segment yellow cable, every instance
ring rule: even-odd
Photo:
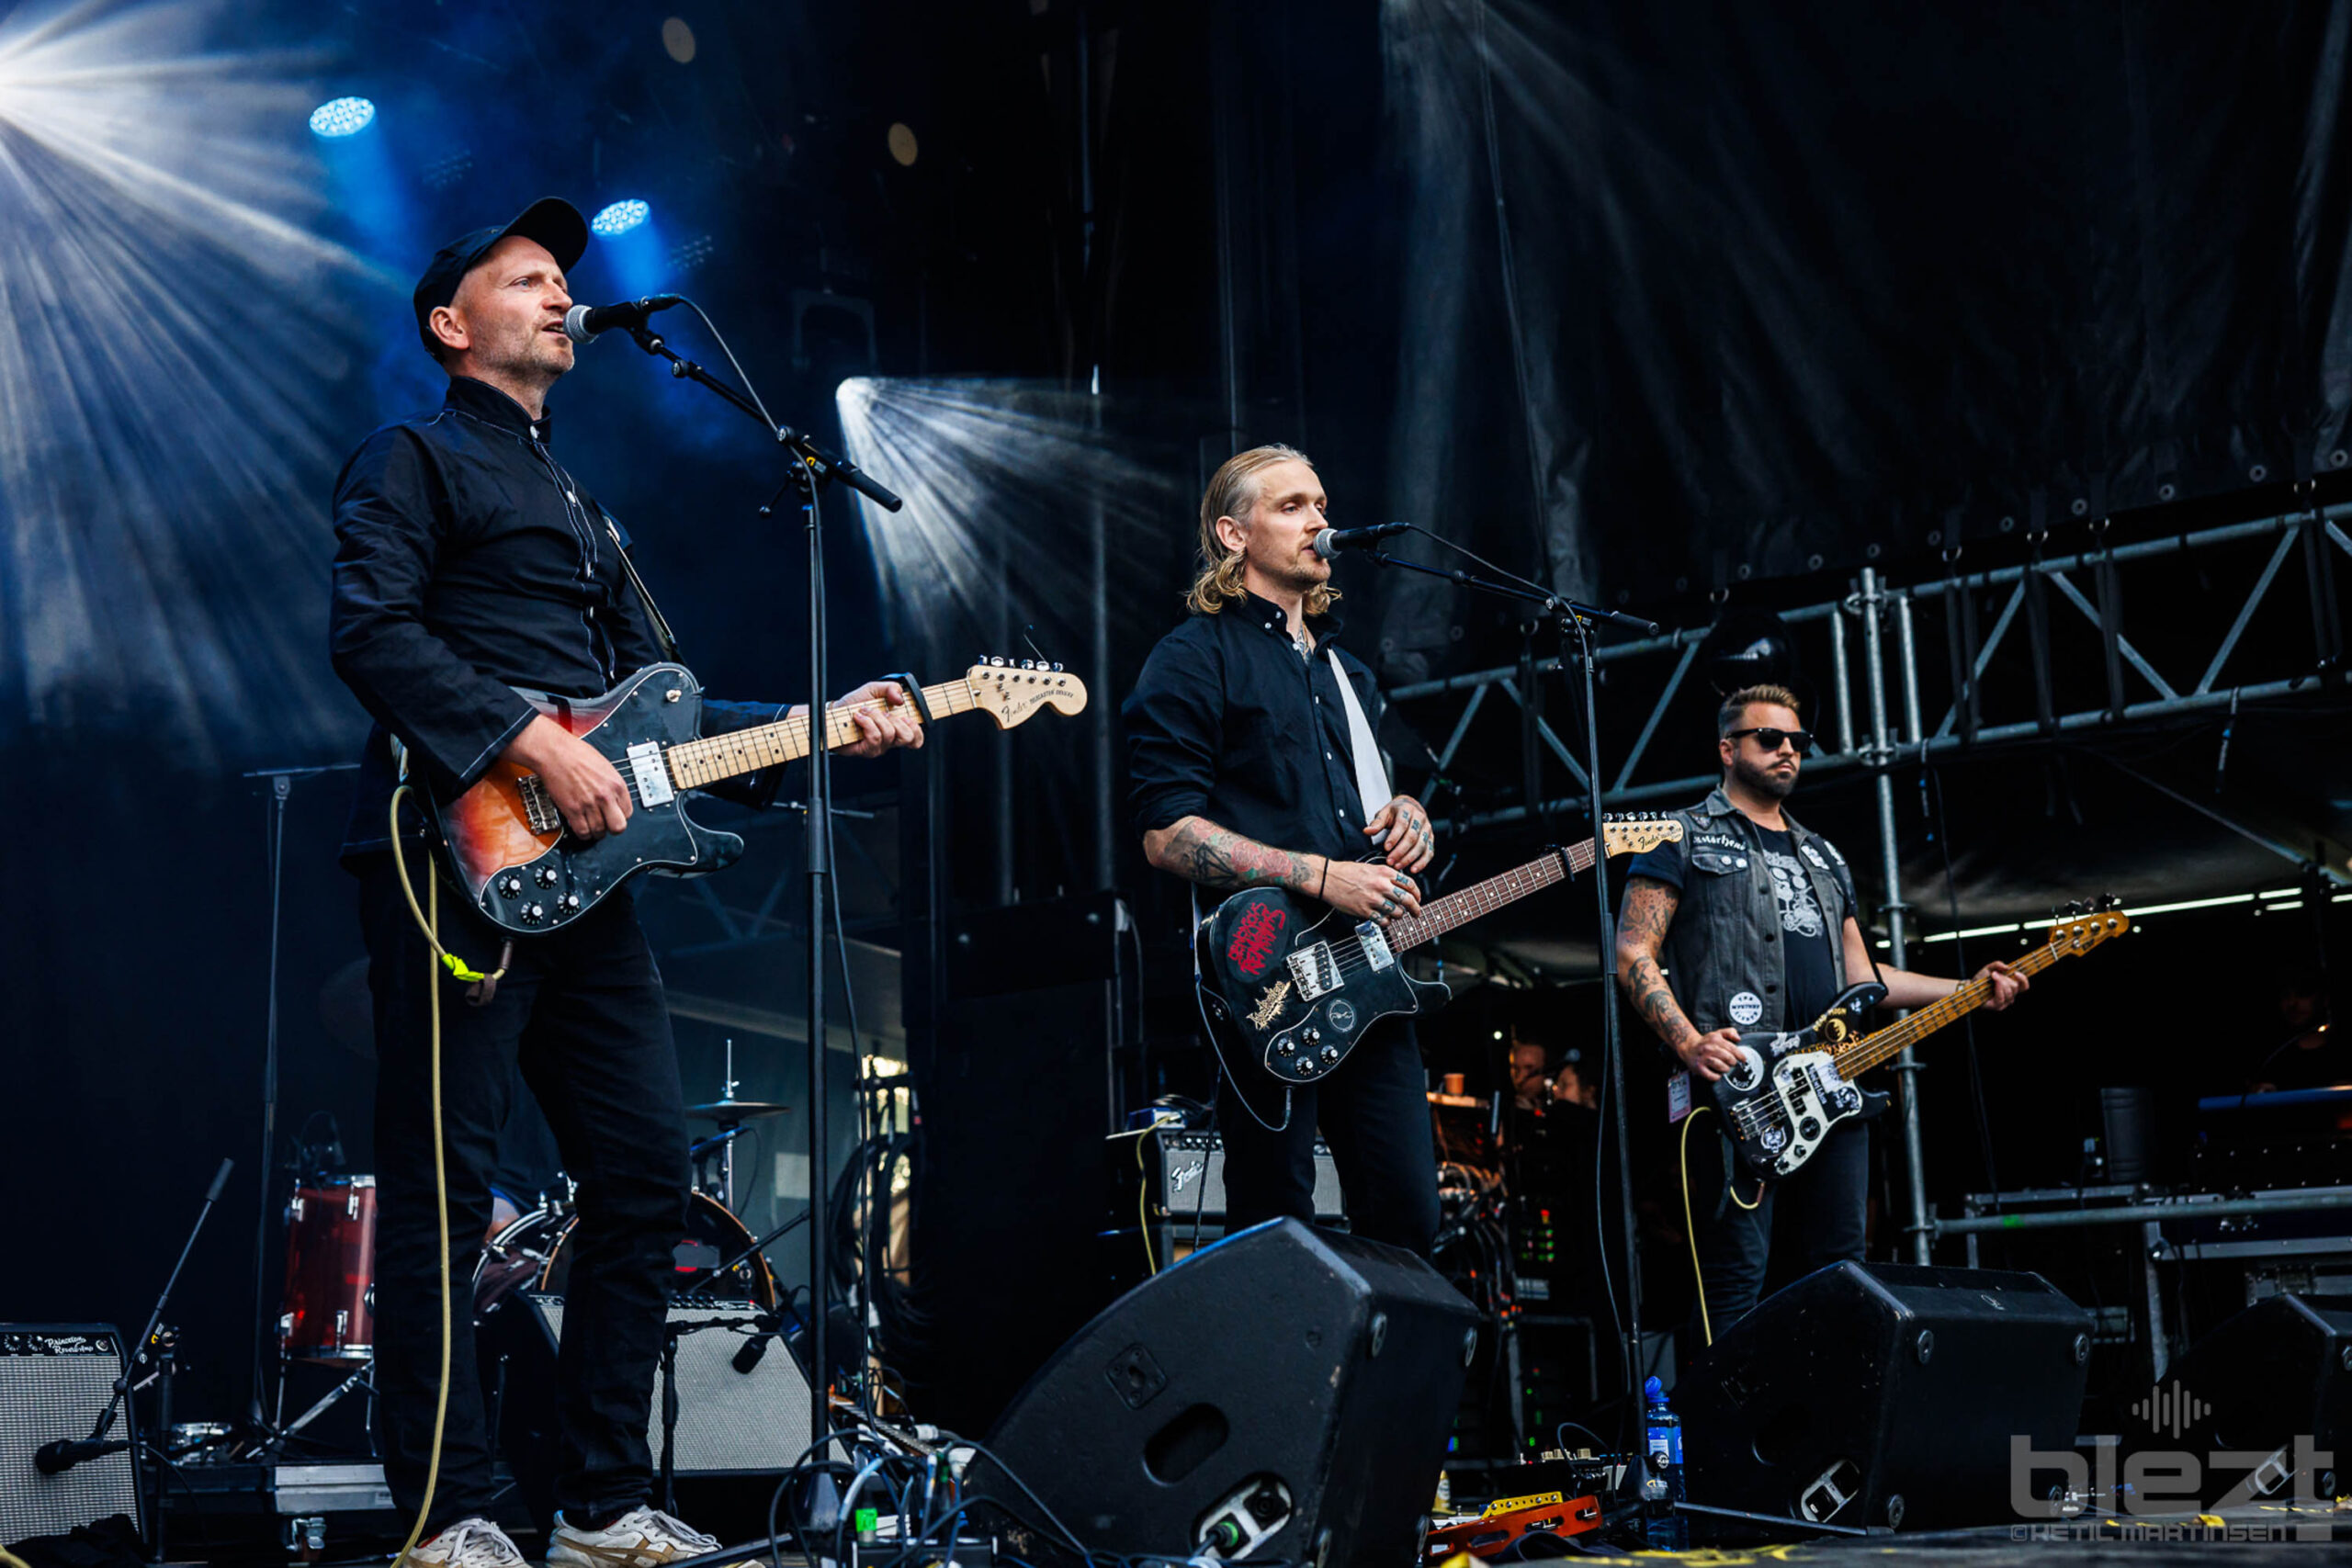
[[[440,1291],[440,1359],[435,1414],[424,1501],[406,1540],[394,1561],[393,1568],[405,1568],[430,1516],[443,1449],[451,1359],[451,1274],[442,1101],[440,970],[444,965],[458,979],[481,979],[444,950],[437,939],[437,878],[428,879],[428,912],[419,909],[401,853],[399,822],[400,800],[410,789],[402,784],[394,791],[390,810],[391,851],[408,902],[435,958],[427,970],[430,1030],[430,1081]]]
[[[1696,1247],[1695,1225],[1692,1217],[1688,1170],[1688,1136],[1698,1115],[1710,1112],[1712,1106],[1697,1106],[1685,1117],[1679,1142],[1679,1162],[1686,1224],[1686,1234],[1691,1255],[1695,1285],[1705,1342],[1712,1346],[1712,1332],[1705,1298],[1703,1280]],[[1759,1208],[1765,1182],[1759,1179],[1757,1201],[1750,1202],[1740,1200],[1735,1188],[1730,1185],[1735,1174],[1727,1169],[1725,1176],[1727,1193],[1733,1202],[1744,1210],[1753,1211]]]
[[[1703,1280],[1696,1247],[1695,1224],[1692,1213],[1688,1168],[1688,1140],[1690,1129],[1698,1115],[1709,1111],[1709,1106],[1694,1107],[1685,1117],[1679,1140],[1679,1165],[1686,1224],[1686,1236],[1690,1251],[1696,1290],[1705,1343],[1712,1346],[1712,1330],[1706,1305]]]
[[[8,1551],[5,1547],[0,1547],[0,1568],[29,1568],[24,1560]]]
[[[1148,1263],[1148,1276],[1157,1274],[1158,1267],[1153,1249],[1148,1215],[1148,1191],[1144,1162],[1143,1138],[1139,1136],[1135,1142],[1138,1176],[1138,1220]],[[1157,1120],[1147,1132],[1157,1130]]]

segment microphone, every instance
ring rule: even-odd
[[[34,1460],[37,1468],[42,1474],[58,1474],[85,1461],[129,1450],[132,1445],[128,1439],[107,1440],[69,1440],[60,1439],[43,1445],[35,1451]]]
[[[1414,525],[1406,522],[1392,522],[1384,524],[1347,529],[1323,529],[1315,536],[1312,547],[1320,558],[1329,561],[1341,550],[1363,548],[1410,529]]]
[[[674,294],[656,294],[630,301],[594,307],[575,304],[567,310],[563,323],[565,333],[576,343],[585,345],[605,332],[641,325],[650,314],[684,303],[684,297]]]

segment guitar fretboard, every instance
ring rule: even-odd
[[[1424,905],[1419,915],[1392,922],[1385,929],[1386,941],[1392,952],[1400,952],[1431,940],[1464,924],[1591,866],[1594,844],[1589,840],[1567,850],[1550,852],[1541,858]]]
[[[692,789],[808,756],[811,749],[811,723],[804,713],[769,724],[672,745],[665,753],[676,788]],[[828,708],[825,716],[825,746],[829,751],[855,742],[861,735],[851,716],[860,710],[881,712],[887,705],[877,700]],[[979,704],[967,678],[922,688],[923,697],[933,717],[971,710]]]
[[[1982,1006],[1993,994],[1990,977],[1980,976],[1965,982],[1949,995],[1917,1010],[1898,1021],[1854,1042],[1832,1057],[1838,1073],[1849,1081],[1862,1072],[1898,1055],[1904,1049]],[[2014,969],[2031,976],[2076,949],[2053,939],[2010,965]]]

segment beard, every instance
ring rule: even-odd
[[[1743,755],[1733,760],[1732,770],[1734,777],[1748,789],[1760,795],[1776,800],[1785,800],[1792,792],[1796,784],[1797,773],[1781,774],[1750,761]]]

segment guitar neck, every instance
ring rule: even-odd
[[[1850,1080],[1863,1071],[1891,1058],[1912,1044],[1981,1007],[1993,994],[1990,977],[1980,976],[1962,983],[1954,992],[1910,1013],[1906,1017],[1849,1045],[1833,1057],[1838,1075]],[[2046,968],[2067,951],[2053,942],[2040,947],[2011,965],[2014,970],[2030,976]]]
[[[1392,922],[1385,930],[1389,949],[1397,953],[1434,939],[1457,927],[1592,866],[1594,843],[1589,840],[1565,851],[1553,851],[1532,862],[1424,905],[1419,915]]]
[[[811,723],[806,713],[771,723],[672,745],[665,753],[676,786],[683,789],[697,788],[808,756],[812,749]],[[824,716],[824,745],[829,751],[855,742],[861,735],[851,716],[860,710],[881,712],[886,705],[877,699],[828,709]],[[924,702],[933,717],[968,711],[979,704],[967,678],[922,688]]]

